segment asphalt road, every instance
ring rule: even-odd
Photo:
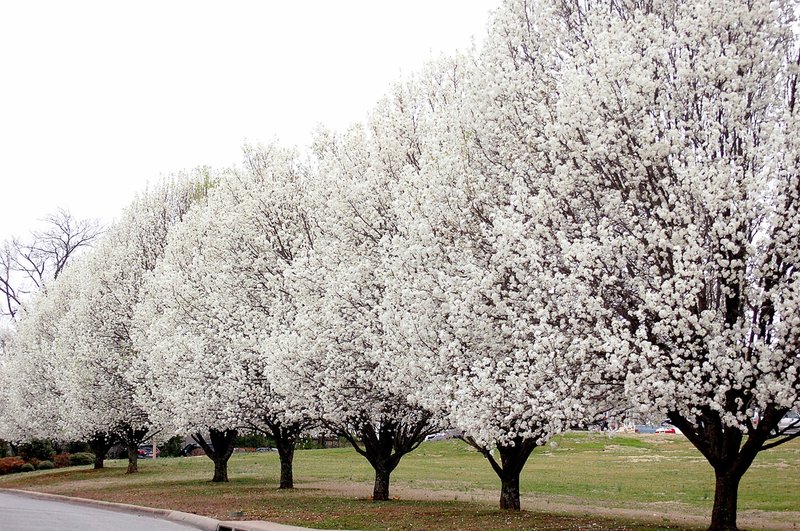
[[[0,531],[140,531],[185,531],[197,528],[179,523],[148,516],[115,511],[69,503],[38,499],[6,493],[0,493]]]

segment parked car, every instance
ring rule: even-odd
[[[672,425],[669,420],[664,420],[661,424],[655,431],[655,433],[674,434],[682,434],[681,430]]]
[[[425,441],[435,441],[446,440],[456,438],[461,436],[463,434],[458,430],[451,429],[440,432],[430,434],[425,437]]]
[[[256,447],[256,452],[260,452],[258,453],[265,452],[270,452],[277,451],[277,449],[272,447],[258,447],[257,449]]]
[[[138,446],[138,456],[145,458],[152,458],[153,454],[153,444],[146,444]],[[156,457],[159,457],[161,454],[161,449],[156,447]]]
[[[637,433],[645,433],[649,434],[656,433],[657,428],[655,426],[644,424],[634,425],[634,432]]]
[[[789,411],[779,422],[777,429],[779,433],[790,434],[797,433],[800,429],[800,414],[796,411]]]

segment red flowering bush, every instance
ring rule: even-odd
[[[5,458],[0,458],[0,475],[11,474],[9,473],[21,472],[22,466],[26,464],[24,460],[18,457],[7,457]]]
[[[61,468],[65,467],[70,466],[70,460],[71,454],[67,453],[63,453],[61,454],[56,454],[53,458],[53,463],[56,468]]]

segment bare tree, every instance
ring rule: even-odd
[[[0,315],[13,319],[22,303],[31,293],[44,288],[47,283],[57,278],[67,264],[82,248],[90,246],[103,232],[103,228],[97,219],[77,220],[69,211],[60,208],[44,218],[45,228],[31,233],[29,239],[23,240],[15,237],[4,242],[0,248],[0,292],[3,298]]]

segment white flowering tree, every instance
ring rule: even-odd
[[[29,415],[32,411],[26,408],[15,413],[7,412],[15,395],[11,390],[22,377],[22,373],[11,366],[21,364],[30,369],[32,361],[23,356],[6,362],[4,358],[12,356],[9,350],[11,341],[14,336],[19,312],[38,292],[57,279],[69,263],[84,250],[92,245],[102,231],[100,226],[95,220],[77,220],[67,211],[60,209],[42,219],[44,227],[24,239],[14,237],[0,244],[0,314],[0,371],[7,371],[8,383],[2,387],[7,398],[0,407],[0,414],[9,429],[3,430],[9,438],[14,431],[10,426],[22,415]],[[42,325],[27,325],[28,331],[18,341],[18,350],[28,348],[21,345],[32,342],[31,330]],[[44,374],[51,362],[43,359],[44,366],[40,370]],[[35,356],[43,355],[42,351],[36,351]]]
[[[295,260],[287,274],[296,304],[293,327],[276,340],[282,352],[279,370],[286,373],[285,383],[296,381],[286,392],[295,392],[320,409],[323,422],[328,429],[346,438],[360,455],[364,456],[376,472],[372,500],[388,500],[390,475],[404,455],[416,448],[437,426],[430,412],[410,402],[405,391],[396,387],[397,374],[390,360],[398,353],[398,346],[387,337],[381,314],[382,297],[391,273],[387,258],[396,229],[390,189],[414,155],[403,144],[409,139],[383,133],[379,107],[369,133],[361,127],[354,127],[341,139],[321,131],[316,140],[317,176],[307,194],[308,208],[318,220],[319,233],[311,253]],[[405,129],[406,124],[393,124]]]
[[[26,239],[14,237],[0,244],[0,307],[0,358],[7,355],[10,341],[14,334],[18,314],[26,303],[38,292],[57,279],[69,263],[83,251],[92,245],[102,232],[102,228],[96,220],[76,220],[67,210],[59,209],[42,219],[43,228],[30,234]],[[32,339],[28,337],[19,341],[26,342]]]
[[[395,358],[400,375],[399,386],[408,390],[417,402],[446,416],[449,425],[461,431],[464,439],[484,454],[501,481],[500,507],[520,510],[519,475],[533,450],[559,431],[591,421],[604,405],[607,390],[599,370],[603,358],[599,342],[593,338],[585,298],[577,285],[564,281],[547,225],[541,225],[537,214],[546,207],[529,196],[523,169],[514,165],[524,161],[525,153],[487,153],[484,143],[493,141],[497,126],[481,114],[488,93],[500,90],[509,73],[501,70],[514,64],[494,64],[492,44],[507,52],[506,34],[494,35],[484,56],[477,60],[453,59],[431,65],[421,78],[408,85],[394,112],[411,117],[418,149],[413,170],[405,172],[395,195],[399,233],[393,242],[394,265],[383,309],[389,335],[402,346]],[[523,74],[541,85],[532,70]]]
[[[63,438],[65,430],[64,419],[63,388],[61,384],[61,373],[64,360],[55,349],[54,343],[59,331],[58,326],[70,302],[70,296],[76,286],[71,275],[67,273],[45,292],[40,292],[30,298],[17,314],[17,326],[7,349],[3,368],[7,380],[4,386],[7,398],[2,417],[3,431],[2,438],[21,442],[33,438]]]
[[[128,473],[137,472],[137,446],[154,435],[158,428],[150,419],[150,414],[136,398],[137,391],[144,385],[137,367],[144,362],[144,355],[134,347],[131,335],[134,308],[141,299],[145,274],[154,268],[166,244],[167,233],[173,225],[181,220],[191,205],[205,194],[207,184],[201,171],[199,175],[175,177],[142,194],[128,207],[120,221],[110,229],[86,261],[85,285],[80,297],[74,306],[64,334],[65,348],[75,349],[73,359],[68,368],[70,399],[75,403],[89,403],[93,405],[92,411],[75,420],[92,432],[116,433],[128,448]]]
[[[145,385],[163,424],[172,425],[181,432],[191,434],[215,463],[214,481],[227,481],[227,465],[237,428],[245,427],[261,431],[275,441],[281,462],[280,488],[293,488],[292,465],[296,441],[313,419],[293,388],[289,393],[276,392],[276,379],[283,377],[271,367],[270,337],[290,326],[292,302],[282,271],[313,241],[309,218],[299,205],[304,185],[303,170],[293,152],[272,146],[245,148],[245,168],[227,172],[217,180],[207,200],[192,210],[185,220],[174,228],[162,259],[148,279],[145,298],[137,308],[135,344],[147,357]],[[213,447],[208,445],[202,435],[208,430]]]
[[[50,281],[47,288],[29,299],[17,315],[17,326],[2,370],[8,379],[5,388],[7,398],[3,410],[3,436],[15,440],[24,440],[32,438],[47,438],[61,440],[87,440],[95,456],[94,469],[103,468],[105,457],[109,449],[116,441],[116,436],[105,431],[87,429],[83,419],[92,414],[93,403],[71,400],[69,369],[75,362],[73,349],[68,336],[69,322],[73,315],[73,308],[85,286],[83,275],[84,260],[79,260],[63,270],[59,277]]]
[[[525,32],[507,30],[511,60],[534,65],[542,59],[538,29],[551,28],[560,60],[550,71],[554,83],[544,99],[534,92],[529,100],[520,100],[532,78],[508,76],[508,84],[482,113],[502,126],[494,142],[483,144],[490,156],[520,153],[533,196],[553,207],[539,213],[540,224],[549,225],[564,267],[565,280],[586,290],[595,319],[596,335],[609,352],[609,368],[615,368],[630,400],[644,412],[664,412],[713,466],[716,483],[711,529],[735,529],[738,485],[757,453],[791,438],[775,430],[784,413],[798,404],[798,247],[798,152],[795,102],[799,42],[793,31],[793,2],[708,1],[692,2],[598,2],[510,4]]]

